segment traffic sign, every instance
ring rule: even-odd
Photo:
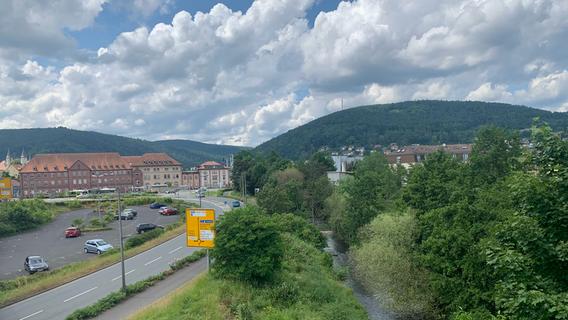
[[[187,229],[186,238],[188,247],[194,247],[213,248],[214,246],[215,228],[215,213],[214,209],[190,208],[186,208],[186,231]]]
[[[12,191],[11,178],[0,178],[0,199],[12,199],[13,195],[12,196]]]

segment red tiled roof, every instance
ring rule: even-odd
[[[166,165],[174,165],[178,166],[182,164],[168,155],[164,153],[146,153],[141,156],[127,156],[121,157],[126,161],[132,166],[145,166]]]
[[[472,144],[451,144],[447,145],[415,145],[405,146],[395,151],[386,150],[384,153],[386,155],[404,155],[411,154],[409,155],[418,154],[426,154],[433,153],[440,150],[449,153],[470,153],[472,148]]]
[[[202,169],[208,167],[224,167],[224,164],[219,163],[214,161],[206,161],[198,166],[198,168]]]
[[[32,160],[25,165],[20,172],[23,173],[43,172],[60,171],[65,171],[78,161],[82,162],[92,170],[107,170],[130,169],[129,163],[122,158],[118,153],[62,153],[58,154],[38,154],[33,157]]]

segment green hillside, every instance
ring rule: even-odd
[[[408,144],[471,143],[477,129],[481,126],[490,124],[511,129],[523,129],[530,128],[533,118],[538,117],[549,124],[556,130],[563,130],[568,127],[568,114],[548,111],[521,106],[497,103],[462,101],[431,101],[423,100],[380,105],[363,106],[340,111],[320,118],[285,133],[258,146],[255,150],[262,152],[275,151],[286,158],[295,159],[306,157],[324,146],[335,148],[350,144],[369,147],[375,145],[387,145],[391,143]]]
[[[147,152],[166,152],[180,162],[187,168],[208,160],[221,161],[231,155],[243,149],[240,147],[208,144],[187,140],[181,140],[149,141],[87,131],[80,131],[60,127],[56,128],[20,129],[0,129],[0,159],[4,158],[8,150],[18,158],[23,148],[27,154],[73,152],[118,152],[122,155],[140,155]]]

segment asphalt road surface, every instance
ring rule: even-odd
[[[24,258],[31,255],[40,255],[47,259],[51,269],[58,268],[70,263],[96,257],[96,254],[84,254],[83,247],[86,240],[100,238],[112,244],[115,248],[119,248],[119,239],[118,220],[107,225],[113,230],[83,233],[79,238],[65,238],[64,230],[71,225],[74,219],[81,218],[86,223],[99,216],[91,209],[82,209],[61,214],[52,222],[37,229],[20,234],[0,239],[0,279],[8,279],[27,274],[23,269]],[[152,223],[164,226],[178,221],[179,216],[163,216],[159,214],[157,209],[150,209],[146,206],[134,206],[139,215],[133,220],[123,220],[123,232],[126,237],[136,234],[136,226],[141,223]]]
[[[0,309],[0,320],[39,320],[44,319],[48,320],[63,319],[77,309],[90,305],[112,292],[119,290],[121,285],[121,267],[119,262],[109,267],[25,300]],[[189,255],[198,249],[186,247],[185,233],[175,238],[129,259],[125,261],[126,284],[131,284],[157,274],[168,269],[171,262]],[[216,200],[203,201],[203,207],[213,208],[220,214],[225,208],[218,205]],[[183,194],[179,197],[187,198]]]

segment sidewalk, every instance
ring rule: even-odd
[[[132,314],[143,308],[180,287],[201,273],[206,271],[207,265],[206,257],[186,267],[174,273],[174,274],[159,282],[155,285],[132,297],[111,309],[106,311],[94,319],[101,320],[107,320],[126,319]]]

